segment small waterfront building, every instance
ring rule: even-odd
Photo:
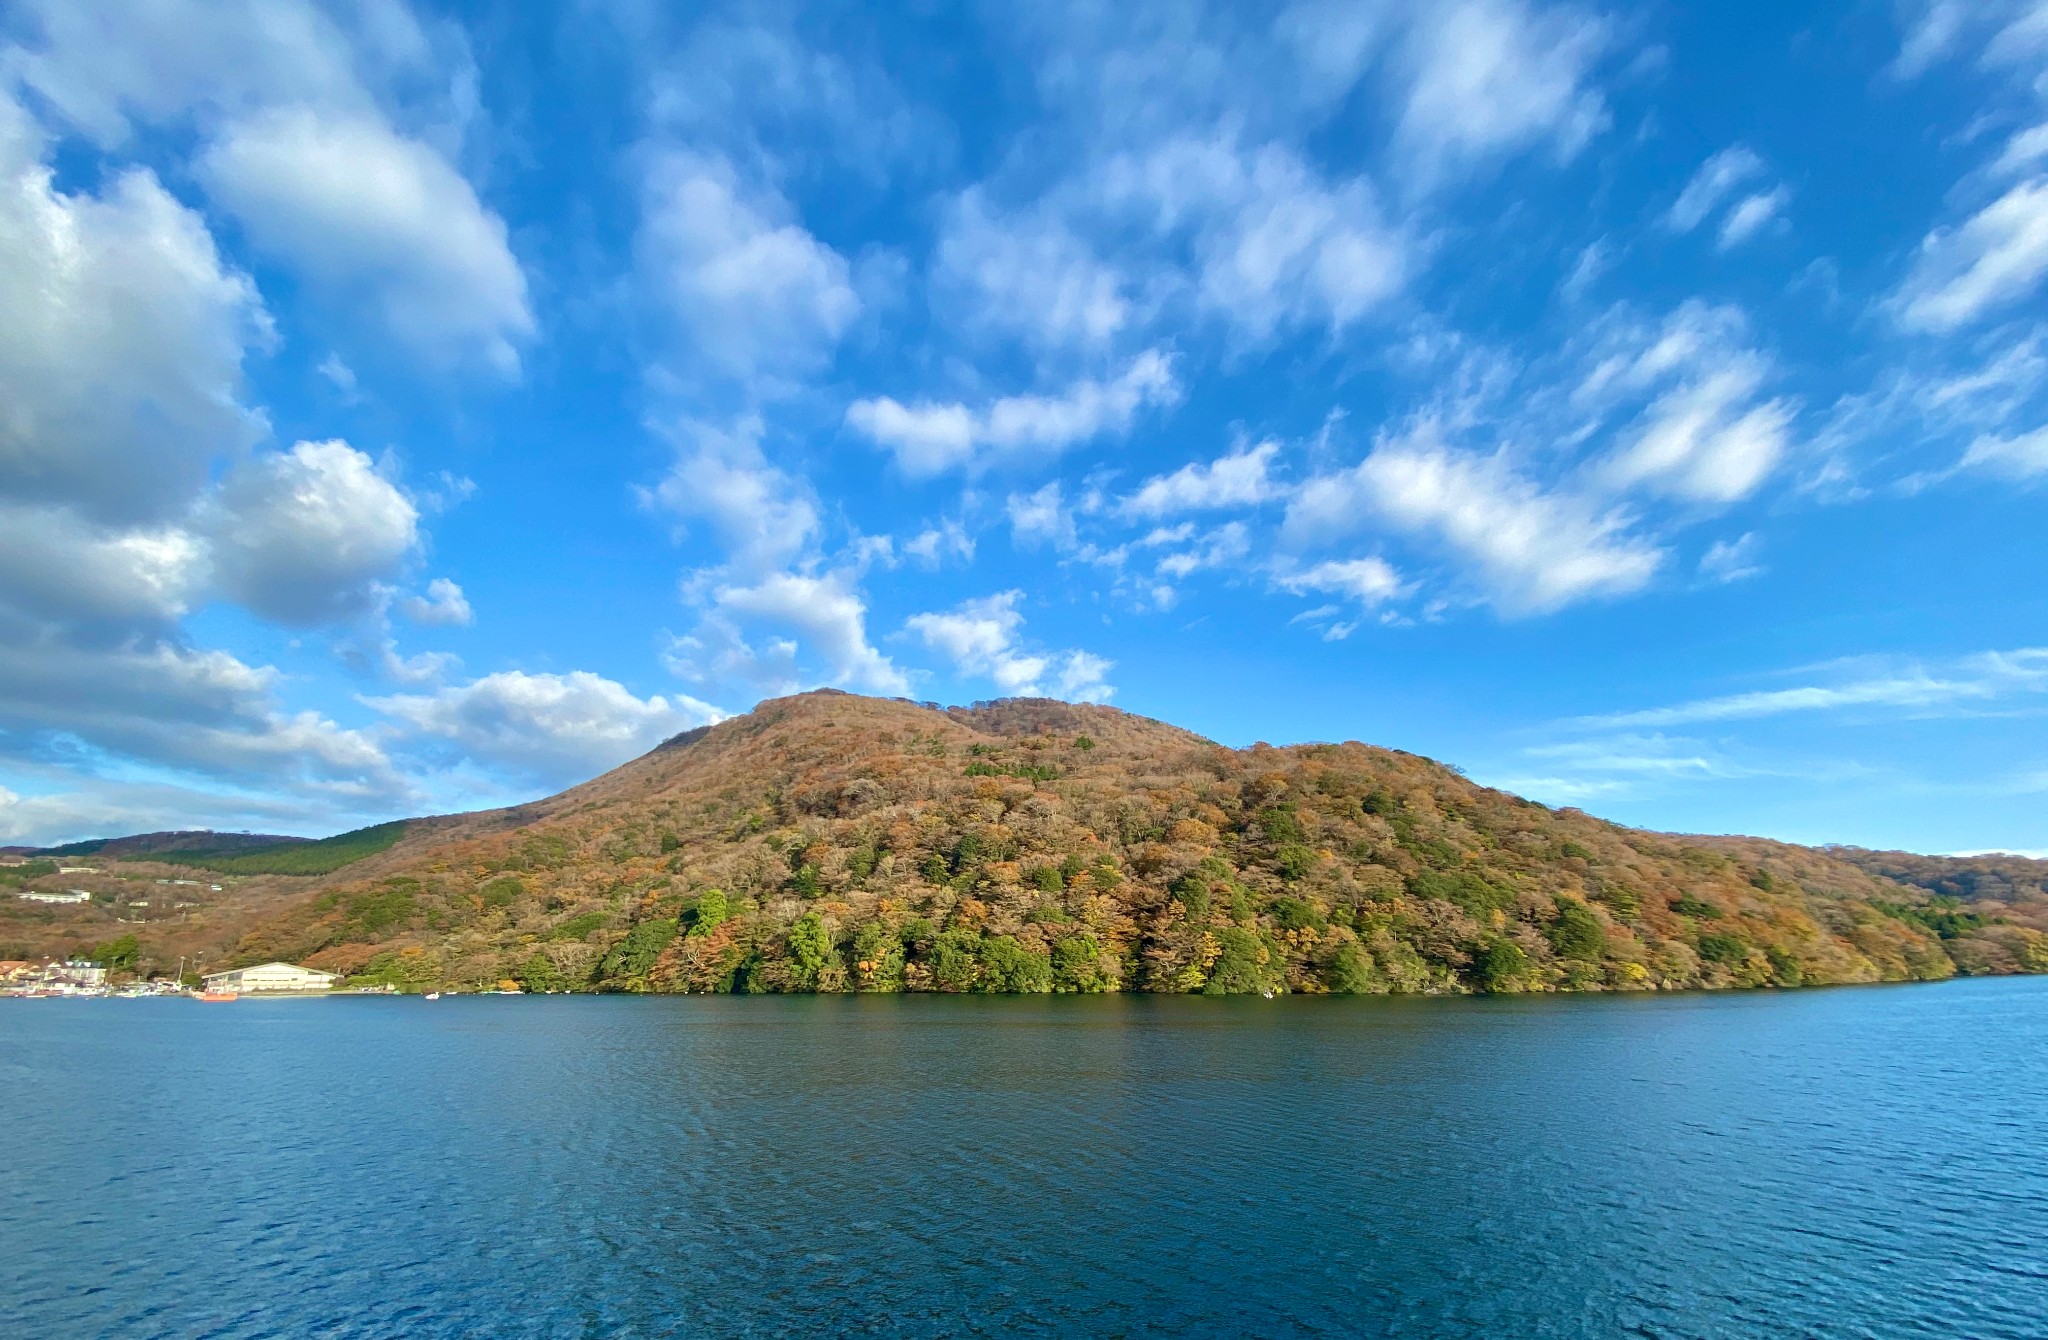
[[[87,961],[74,959],[63,961],[49,961],[28,977],[29,984],[61,992],[80,990],[96,990],[105,986],[107,973],[103,966]]]
[[[331,989],[338,975],[280,962],[273,962],[206,975],[203,980],[207,991],[245,993],[321,991]]]

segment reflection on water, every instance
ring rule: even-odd
[[[565,1335],[1091,1333],[2038,1336],[2048,1332],[2048,980],[2018,979],[1912,987],[1619,999],[1459,1000],[449,998],[444,1000],[6,1002],[0,1009],[0,1084],[9,1111],[0,1176],[0,1330],[27,1335]]]

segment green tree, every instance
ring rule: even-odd
[[[689,935],[695,937],[707,936],[731,917],[732,911],[730,899],[721,889],[708,888],[699,895],[690,914]]]
[[[1379,971],[1371,953],[1356,943],[1342,944],[1330,957],[1323,968],[1323,983],[1331,992],[1341,994],[1370,994],[1383,993],[1389,988],[1386,979]]]
[[[1284,930],[1320,929],[1327,923],[1314,904],[1302,899],[1288,896],[1284,896],[1273,900],[1269,907],[1274,922]]]
[[[1286,990],[1281,958],[1261,936],[1252,931],[1237,926],[1216,931],[1221,951],[1211,968],[1203,990],[1209,995],[1277,993]]]
[[[1775,984],[1784,987],[1797,987],[1804,983],[1804,968],[1791,953],[1777,946],[1767,946],[1764,951],[1771,967],[1772,979]]]
[[[857,990],[888,992],[900,990],[905,959],[904,944],[898,934],[880,921],[871,921],[859,927],[854,936],[852,956],[858,973],[856,980]]]
[[[1091,934],[1083,933],[1066,937],[1055,944],[1051,956],[1054,990],[1085,994],[1103,993],[1115,990],[1120,983],[1120,974],[1114,971],[1114,958],[1106,954],[1097,938]]]
[[[1211,890],[1209,881],[1200,874],[1188,872],[1171,882],[1170,891],[1183,906],[1190,918],[1199,920],[1207,916],[1210,906]]]
[[[561,941],[580,941],[609,921],[609,915],[601,911],[592,911],[575,915],[558,924],[548,934],[549,939]]]
[[[1276,865],[1282,878],[1291,882],[1305,878],[1314,868],[1316,857],[1312,849],[1303,843],[1292,842],[1281,845],[1276,854]]]
[[[1749,953],[1749,945],[1737,935],[1716,932],[1702,935],[1699,940],[1698,952],[1701,959],[1708,962],[1729,966],[1738,965],[1747,961]]]
[[[1597,915],[1584,904],[1574,899],[1558,899],[1558,918],[1549,926],[1549,938],[1557,953],[1566,959],[1595,960],[1601,957],[1606,947],[1605,930]]]
[[[1408,879],[1409,890],[1415,897],[1449,902],[1476,916],[1513,907],[1515,899],[1512,891],[1493,884],[1477,873],[1469,870],[1451,871],[1425,869]]]
[[[543,992],[567,989],[570,984],[568,979],[544,953],[536,951],[520,965],[515,974],[523,989],[529,992]]]
[[[134,933],[127,933],[115,939],[96,946],[88,956],[89,960],[97,963],[110,973],[135,971],[140,956],[139,943]]]
[[[1489,942],[1482,950],[1475,961],[1474,970],[1480,986],[1488,992],[1510,991],[1519,987],[1529,967],[1529,959],[1519,945],[1507,938],[1498,938]]]
[[[930,963],[934,985],[943,991],[962,992],[972,990],[981,972],[980,955],[981,936],[971,930],[954,929],[938,934],[932,942]]]
[[[527,893],[525,885],[517,876],[508,874],[495,877],[478,886],[477,894],[485,908],[503,908]]]
[[[662,953],[678,934],[678,922],[672,918],[654,918],[637,923],[603,961],[601,972],[604,978],[630,990],[644,989],[646,977]]]
[[[977,989],[994,993],[1049,993],[1053,987],[1052,967],[1047,953],[1028,949],[1013,936],[999,935],[985,938],[980,949],[984,972]]]
[[[792,925],[788,934],[788,951],[794,979],[802,989],[815,989],[824,970],[835,958],[832,937],[817,914],[813,912],[801,916]]]

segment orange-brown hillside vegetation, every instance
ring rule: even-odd
[[[1019,699],[955,709],[823,692],[767,702],[748,715],[688,734],[588,784],[520,808],[413,823],[394,847],[340,871],[241,937],[239,959],[290,959],[412,989],[517,980],[531,990],[864,991],[1464,992],[1762,986],[1943,978],[1959,971],[2048,971],[2040,896],[1969,906],[1880,876],[1826,851],[1746,839],[1693,839],[1636,831],[1485,788],[1428,759],[1356,743],[1229,749],[1160,722],[1104,707]]]

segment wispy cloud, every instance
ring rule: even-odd
[[[2028,648],[1967,657],[1938,672],[1913,665],[1885,674],[1706,698],[1667,706],[1579,718],[1564,724],[1592,728],[1651,728],[1858,709],[1891,709],[1917,711],[1988,703],[2017,694],[2048,691],[2048,649]]]

